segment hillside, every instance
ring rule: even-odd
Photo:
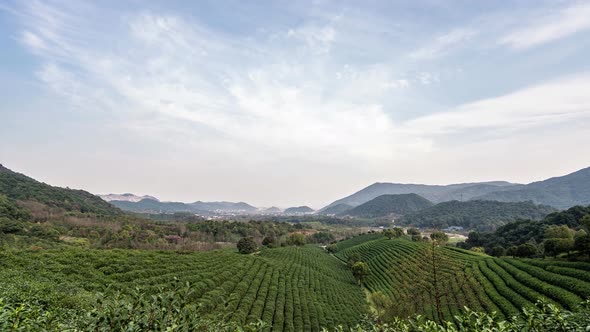
[[[336,256],[345,262],[353,255],[358,255],[360,259],[368,264],[371,273],[364,284],[370,293],[380,292],[392,302],[391,313],[401,316],[421,314],[431,319],[438,320],[434,293],[440,299],[441,307],[440,314],[444,320],[453,321],[453,317],[461,313],[465,305],[476,311],[496,311],[499,316],[510,317],[519,312],[523,306],[530,306],[540,298],[544,297],[559,307],[570,309],[576,308],[583,298],[590,296],[590,281],[588,277],[588,264],[573,262],[497,258],[451,247],[432,247],[429,243],[413,242],[404,239],[390,240],[383,238],[376,240],[371,240],[351,246],[346,245],[347,241],[355,242],[355,238],[343,242],[338,246],[346,249],[336,251]]]
[[[401,194],[397,195],[382,195],[349,210],[342,212],[341,215],[346,215],[358,217],[370,218],[383,217],[391,215],[399,216],[418,211],[433,206],[433,203],[422,197],[416,194]]]
[[[464,202],[456,201],[444,202],[417,212],[406,215],[401,219],[401,223],[408,224],[420,227],[445,228],[451,226],[461,226],[468,229],[473,229],[488,230],[518,219],[531,219],[538,220],[556,210],[547,206],[537,205],[531,202],[505,202],[473,200]]]
[[[384,194],[402,194],[415,193],[435,203],[457,200],[492,200],[506,202],[514,202],[531,201],[537,204],[548,205],[559,209],[563,209],[578,205],[590,205],[590,166],[570,174],[524,185],[500,181],[444,185],[407,184],[391,183],[375,183],[353,194],[337,200],[326,207],[330,207],[339,204],[347,204],[353,206],[357,206]]]
[[[473,232],[469,234],[469,237],[463,245],[464,248],[479,247],[484,247],[487,253],[492,253],[495,246],[501,246],[504,248],[520,245],[528,242],[541,243],[545,240],[545,230],[548,226],[563,225],[573,229],[579,229],[583,226],[581,221],[586,215],[590,215],[590,206],[585,207],[581,206],[576,206],[563,211],[555,212],[549,214],[541,220],[520,220],[503,225],[499,227],[493,232]]]
[[[346,204],[335,204],[337,205],[330,206],[323,209],[318,212],[319,214],[328,215],[337,215],[349,210],[353,208],[353,206]]]
[[[122,211],[103,200],[99,197],[83,190],[78,190],[56,187],[42,183],[22,174],[14,172],[5,167],[0,164],[0,193],[14,200],[24,202],[39,203],[46,207],[59,209],[72,212],[91,213],[106,215],[121,215]]]
[[[157,301],[157,311],[174,311],[168,305],[178,306],[183,303],[189,306],[189,316],[207,318],[217,322],[234,323],[242,327],[247,324],[262,321],[274,331],[320,331],[324,328],[333,329],[340,325],[346,328],[358,323],[367,311],[364,293],[356,283],[350,270],[337,259],[315,246],[291,247],[262,250],[259,255],[243,255],[229,251],[205,252],[140,251],[71,249],[39,252],[27,251],[19,255],[6,255],[1,262],[0,277],[3,281],[0,285],[0,293],[7,297],[19,295],[27,300],[47,303],[46,308],[56,310],[69,305],[81,317],[90,318],[83,313],[84,308],[100,305],[117,306],[118,302],[107,302],[116,297],[115,290],[122,290],[123,295],[134,294],[136,287],[143,296],[139,302],[149,301],[160,296],[171,296],[174,302],[164,302],[166,307]],[[88,301],[99,291],[106,293],[99,304]],[[211,327],[206,329],[189,329],[185,331],[220,331],[220,328]],[[140,331],[153,329],[116,329],[106,328],[99,331],[121,330]],[[270,331],[270,329],[232,329],[232,331]],[[117,311],[116,315],[129,319],[133,314]],[[119,301],[124,301],[126,297],[118,297]],[[50,278],[45,277],[52,270]],[[110,284],[113,288],[104,288]],[[23,295],[17,292],[22,289]]]
[[[479,196],[475,199],[497,200],[505,202],[516,201],[525,201],[529,200],[539,204],[549,205],[561,209],[569,208],[576,205],[590,205],[590,167],[564,176],[551,178],[543,181],[534,182],[516,190],[494,192]]]
[[[314,210],[307,206],[300,206],[298,207],[292,207],[288,208],[283,211],[284,214],[305,214],[314,212]]]

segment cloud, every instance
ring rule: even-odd
[[[148,152],[138,163],[151,170],[177,176],[176,188],[167,188],[168,194],[185,189],[187,197],[200,190],[203,196],[214,190],[220,199],[231,199],[234,192],[247,194],[261,183],[271,183],[255,197],[273,205],[286,186],[299,186],[284,201],[299,197],[307,203],[325,199],[326,190],[337,196],[354,184],[360,187],[366,181],[406,180],[440,182],[445,173],[456,171],[457,158],[462,159],[463,169],[485,167],[482,155],[489,151],[499,159],[523,146],[534,149],[539,141],[552,147],[563,141],[555,138],[557,127],[569,127],[567,142],[588,138],[588,133],[579,124],[589,122],[590,74],[562,77],[533,83],[512,93],[482,99],[463,88],[469,101],[459,105],[443,105],[438,95],[446,93],[445,86],[450,83],[444,65],[430,61],[458,52],[478,36],[488,36],[484,26],[457,28],[419,44],[424,46],[412,52],[411,28],[394,26],[390,20],[351,15],[347,10],[340,16],[311,17],[248,33],[231,33],[208,25],[198,19],[164,11],[117,12],[98,7],[98,2],[23,2],[17,14],[21,24],[20,41],[41,63],[36,73],[38,79],[56,99],[68,101],[81,114],[105,123],[124,143],[114,145],[121,155],[133,152],[123,160],[130,162],[140,155],[137,146]],[[309,187],[321,182],[328,188],[310,194]],[[198,188],[184,188],[188,177],[200,182]],[[160,169],[153,169],[153,155],[164,156],[157,162],[166,164]],[[552,132],[553,136],[534,137],[540,132]],[[478,74],[477,79],[485,79],[486,70]],[[103,154],[114,153],[109,145]],[[142,183],[144,192],[151,190]]]
[[[445,55],[453,50],[461,47],[465,43],[475,37],[478,33],[478,31],[474,29],[465,27],[455,29],[443,35],[437,37],[425,46],[410,53],[410,58],[421,59],[433,59]]]
[[[582,2],[560,10],[552,10],[548,13],[543,15],[524,20],[524,24],[499,39],[499,44],[508,46],[518,50],[526,49],[567,37],[584,30],[590,29],[590,3]]]
[[[117,42],[94,47],[85,42],[98,33],[92,25],[86,25],[78,20],[77,8],[65,7],[56,8],[35,3],[29,7],[23,43],[46,62],[38,76],[51,90],[68,99],[82,110],[85,101],[112,113],[128,112],[128,121],[143,122],[124,125],[130,128],[153,128],[150,118],[192,123],[210,134],[197,136],[200,143],[215,144],[228,141],[288,155],[295,154],[323,158],[329,153],[353,158],[388,155],[399,149],[408,149],[413,144],[391,145],[396,138],[395,125],[383,108],[383,99],[388,98],[392,90],[407,88],[410,82],[386,64],[370,65],[339,64],[337,58],[312,57],[318,53],[327,53],[338,32],[329,24],[310,23],[286,30],[281,39],[251,41],[243,38],[221,34],[195,22],[188,22],[179,16],[145,12],[125,17],[127,23],[117,33]],[[155,135],[170,136],[160,131],[149,131]],[[112,23],[117,26],[121,23],[120,18]],[[97,10],[96,15],[104,14]]]
[[[443,135],[462,134],[466,138],[495,132],[499,135],[508,136],[524,131],[541,133],[543,128],[547,128],[563,124],[590,121],[590,115],[590,72],[577,75],[564,77],[531,86],[509,94],[465,104],[448,111],[429,115],[414,119],[404,124],[405,130],[415,133],[425,133],[432,138]]]

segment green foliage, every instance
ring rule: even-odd
[[[543,245],[544,251],[546,255],[555,256],[561,253],[568,253],[574,249],[574,238],[551,238],[544,241]]]
[[[271,248],[276,247],[277,243],[277,241],[275,237],[273,236],[265,236],[263,240],[262,241],[262,245]]]
[[[287,239],[287,243],[288,245],[301,246],[305,245],[305,235],[301,233],[293,233],[289,235]]]
[[[432,245],[420,242],[411,242],[403,239],[391,240],[383,238],[379,240],[370,240],[337,252],[336,256],[345,261],[354,257],[367,263],[371,272],[364,282],[365,287],[372,293],[380,292],[391,300],[393,304],[391,311],[394,316],[406,317],[415,314],[420,314],[430,319],[438,320],[435,308],[436,304],[435,298],[428,294],[438,294],[441,298],[443,318],[452,322],[454,316],[461,311],[463,306],[468,306],[476,310],[491,312],[496,310],[500,317],[511,317],[523,306],[531,305],[540,298],[546,298],[549,302],[561,307],[572,309],[583,299],[575,295],[588,293],[590,263],[570,262],[536,259],[519,260],[509,259],[499,259],[453,247],[441,246],[432,251]],[[433,265],[437,270],[437,283],[433,280]],[[535,264],[546,264],[541,268],[535,268]],[[439,289],[434,291],[432,285],[437,284]]]
[[[530,243],[525,243],[520,245],[519,245],[516,250],[516,256],[519,257],[532,257],[537,256],[539,252],[538,248],[534,245]]]
[[[475,200],[473,201],[452,201],[440,203],[432,207],[413,213],[404,216],[401,221],[406,224],[422,227],[437,228],[441,229],[451,226],[461,226],[467,229],[492,230],[501,225],[520,219],[532,219],[539,220],[555,210],[547,206],[536,205],[531,202],[511,202],[483,201]]]
[[[365,298],[349,269],[337,259],[315,246],[306,246],[301,248],[288,247],[262,250],[259,255],[241,255],[225,251],[199,253],[126,250],[107,250],[75,249],[4,252],[0,253],[0,293],[11,307],[29,303],[51,313],[75,310],[72,316],[81,318],[85,325],[104,326],[105,322],[118,328],[113,330],[132,330],[140,324],[143,330],[161,330],[203,322],[210,325],[213,332],[223,321],[235,327],[234,331],[262,321],[267,326],[276,326],[274,330],[293,325],[294,330],[318,331],[323,327],[332,328],[338,325],[354,326],[365,312]],[[97,302],[93,298],[97,292],[101,293]],[[193,331],[178,327],[182,331]]]
[[[354,263],[351,269],[354,276],[361,286],[365,279],[369,274],[369,268],[367,264],[361,261],[356,261],[358,262]]]
[[[251,237],[247,237],[240,239],[237,243],[237,247],[239,252],[243,254],[249,254],[255,252],[258,248],[257,244],[253,238]]]
[[[521,220],[509,223],[500,227],[495,232],[470,232],[468,238],[465,243],[465,247],[482,246],[486,248],[486,252],[491,252],[492,247],[500,245],[506,248],[519,245],[533,241],[537,243],[541,243],[547,238],[569,238],[572,234],[571,229],[578,229],[583,226],[582,219],[588,214],[590,214],[590,206],[586,207],[576,206],[564,211],[552,213],[548,215],[543,219],[539,221],[535,220]]]
[[[307,238],[306,242],[309,243],[313,243],[326,244],[331,242],[335,240],[335,236],[331,233],[322,231],[309,235]]]
[[[387,237],[389,239],[402,237],[404,234],[404,232],[402,228],[398,227],[394,227],[393,229],[386,229],[382,231],[383,235]]]
[[[583,235],[575,238],[574,247],[577,250],[584,254],[589,255],[590,255],[590,234],[586,234],[588,235]]]
[[[430,234],[430,239],[435,243],[439,245],[442,245],[448,242],[449,238],[444,232],[440,231],[435,231]]]
[[[489,254],[495,257],[501,257],[506,255],[507,254],[507,250],[502,246],[499,245],[495,246],[494,246]]]

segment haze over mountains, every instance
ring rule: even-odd
[[[570,174],[524,185],[501,181],[444,185],[404,184],[394,183],[375,183],[353,194],[338,200],[328,205],[325,209],[341,204],[352,206],[358,206],[379,196],[389,194],[407,194],[412,193],[417,194],[435,203],[456,200],[495,200],[505,202],[531,201],[537,204],[547,205],[560,209],[565,209],[577,205],[590,205],[590,166]]]
[[[243,202],[227,202],[223,201],[219,202],[206,202],[198,201],[193,203],[171,202],[162,202],[155,198],[143,198],[138,201],[134,200],[111,200],[110,203],[124,210],[139,213],[164,213],[187,212],[204,215],[209,215],[214,212],[221,213],[249,213],[259,211],[256,207]]]

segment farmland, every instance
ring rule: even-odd
[[[198,316],[235,323],[241,326],[260,320],[269,324],[266,331],[319,331],[320,327],[351,326],[357,323],[366,309],[364,294],[355,282],[346,266],[316,247],[308,246],[302,248],[290,247],[265,250],[258,255],[240,255],[234,252],[223,251],[200,253],[188,253],[124,250],[87,250],[79,249],[35,251],[5,252],[1,255],[0,292],[5,301],[14,303],[35,301],[50,309],[85,308],[91,306],[94,294],[98,292],[113,294],[117,292],[130,293],[137,289],[145,296],[157,295],[174,289],[175,285],[189,283],[191,297],[185,300],[196,304]]]
[[[366,288],[372,293],[381,292],[400,305],[394,309],[396,315],[404,315],[422,314],[433,320],[438,320],[436,305],[436,296],[440,300],[443,320],[452,322],[465,306],[478,311],[490,312],[495,311],[501,316],[508,318],[518,313],[522,308],[531,306],[538,300],[542,298],[562,308],[573,310],[585,299],[590,296],[589,267],[588,263],[530,259],[496,258],[452,247],[434,247],[430,244],[413,242],[403,239],[390,240],[381,238],[348,247],[344,240],[339,246],[346,249],[337,251],[336,256],[345,262],[351,255],[357,254],[369,265],[370,273],[365,282]]]

